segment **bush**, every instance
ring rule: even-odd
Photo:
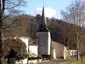
[[[15,64],[15,60],[16,61],[14,58],[10,58],[7,63],[10,64]]]

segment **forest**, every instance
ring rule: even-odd
[[[81,44],[84,44],[85,40],[84,37],[85,39],[85,27],[82,27],[75,24],[69,23],[67,23],[67,22],[60,19],[50,18],[46,18],[47,24],[47,26],[51,33],[51,37],[52,41],[54,41],[58,42],[67,46],[70,46],[68,47],[74,49],[75,48],[76,50],[76,43],[77,45],[76,41],[77,43],[76,38],[77,34],[76,33],[76,29],[75,31],[76,27],[81,33],[82,31],[81,37],[80,35],[81,42],[80,40]],[[11,17],[17,19],[17,20],[11,27],[4,30],[3,33],[5,37],[13,37],[17,36],[22,37],[28,37],[32,40],[36,39],[36,37],[37,39],[36,34],[38,30],[41,19],[41,15],[37,14],[39,15],[34,16],[22,14],[23,15],[17,15],[19,16]],[[10,20],[10,18],[7,19]]]

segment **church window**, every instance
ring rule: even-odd
[[[42,36],[43,38],[45,37],[43,36]]]
[[[43,44],[42,47],[44,46]]]

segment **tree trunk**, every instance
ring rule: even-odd
[[[4,60],[3,49],[2,37],[2,28],[1,17],[0,20],[0,64],[3,64],[4,62]]]
[[[1,8],[2,2],[1,1],[3,0],[0,0],[0,64],[4,64],[4,57],[3,52],[3,48],[2,35],[2,9]]]
[[[81,62],[83,62],[83,56],[81,56]]]
[[[77,51],[77,60],[80,60],[80,56],[78,48]]]
[[[80,56],[79,49],[79,45],[80,41],[79,40],[79,33],[77,33],[77,60],[80,60]]]

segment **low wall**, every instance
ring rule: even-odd
[[[42,61],[42,59],[36,60],[38,59],[33,60],[29,60],[25,59],[24,60],[16,61],[16,64],[25,64],[29,63],[27,64],[33,63],[34,64],[43,62]]]

